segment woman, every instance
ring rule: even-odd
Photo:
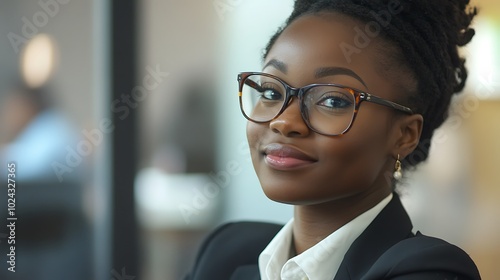
[[[451,97],[463,89],[467,76],[463,58],[459,57],[457,48],[469,42],[475,32],[468,27],[476,11],[467,7],[469,1],[326,0],[308,1],[297,0],[292,13],[285,25],[271,39],[265,51],[262,72],[246,72],[238,75],[242,113],[248,120],[247,133],[253,164],[265,194],[272,200],[294,205],[294,218],[284,226],[261,223],[232,223],[219,228],[207,238],[201,249],[189,279],[480,279],[476,266],[464,251],[444,241],[414,232],[410,220],[394,190],[395,183],[402,177],[402,171],[415,166],[427,158],[433,132],[446,119]]]

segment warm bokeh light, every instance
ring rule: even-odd
[[[54,40],[49,36],[45,34],[39,34],[31,39],[26,45],[21,56],[21,72],[23,79],[27,85],[33,88],[38,88],[45,84],[51,76],[54,70],[56,62],[56,46]]]

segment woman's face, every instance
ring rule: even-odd
[[[382,192],[386,194],[391,190],[390,179],[394,164],[394,124],[397,114],[390,108],[368,102],[362,102],[357,116],[350,130],[346,134],[339,136],[324,136],[311,131],[302,119],[297,99],[295,97],[284,112],[271,122],[258,124],[248,121],[247,133],[253,164],[263,189],[268,197],[277,201],[293,204],[317,204],[353,196],[362,196],[375,192]],[[402,98],[393,82],[383,76],[380,61],[380,50],[376,48],[380,39],[372,37],[369,45],[347,58],[342,50],[348,45],[355,46],[355,26],[364,31],[364,25],[345,16],[334,14],[320,16],[316,15],[303,16],[295,21],[284,30],[268,53],[263,71],[279,77],[293,87],[300,87],[315,83],[335,83],[359,89],[389,100],[398,102]],[[330,68],[342,69],[320,78],[316,75],[319,69]]]

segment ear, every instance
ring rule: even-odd
[[[423,124],[423,119],[422,115],[418,114],[413,114],[399,119],[396,123],[398,137],[397,137],[394,148],[394,159],[399,154],[401,158],[405,158],[409,154],[415,150],[419,143],[420,136],[422,132]]]

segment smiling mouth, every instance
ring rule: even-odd
[[[265,159],[266,164],[271,168],[284,171],[297,169],[306,167],[317,162],[317,160],[308,155],[301,151],[293,147],[281,144],[274,143],[266,146],[263,152]]]

